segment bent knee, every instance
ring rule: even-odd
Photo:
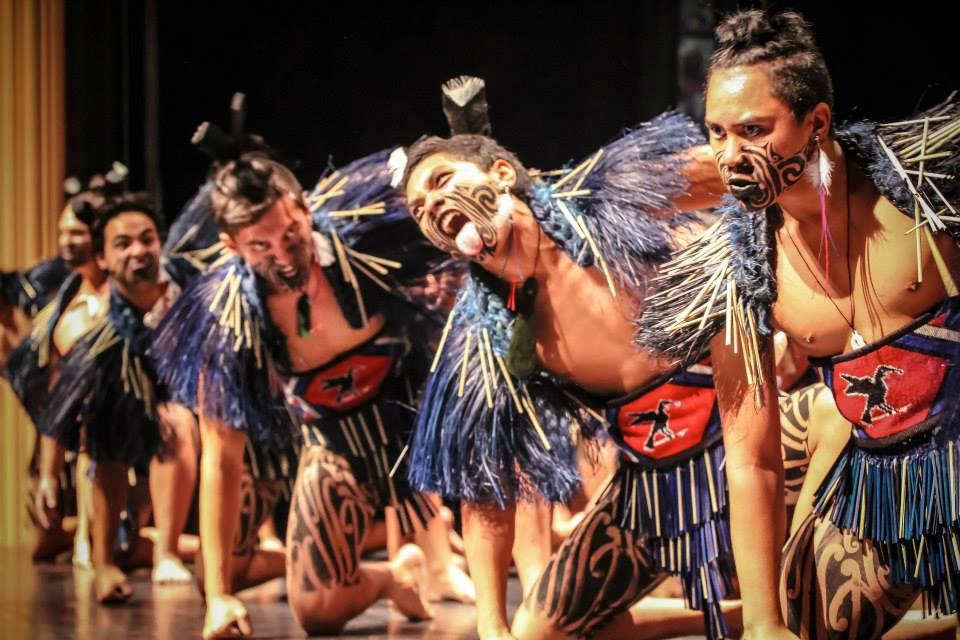
[[[555,627],[555,621],[548,618],[546,614],[536,603],[528,601],[523,603],[517,610],[511,625],[511,635],[518,640],[553,640],[571,637]]]
[[[348,612],[352,607],[337,594],[335,589],[322,588],[314,591],[305,592],[292,588],[288,581],[288,602],[292,612],[308,635],[334,635],[339,634],[351,618]]]

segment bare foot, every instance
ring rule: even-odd
[[[116,565],[105,565],[95,569],[95,591],[98,602],[102,604],[117,604],[127,601],[133,594],[133,590],[124,573]]]
[[[170,584],[178,584],[189,583],[192,579],[191,573],[178,557],[164,554],[163,555],[157,554],[151,574],[152,583],[161,585]]]
[[[398,610],[411,620],[427,620],[433,618],[423,597],[425,591],[423,587],[426,575],[425,567],[426,563],[424,554],[420,548],[412,544],[405,544],[397,552],[395,557],[388,563],[393,577],[393,583],[387,591],[387,596],[391,599]]]
[[[206,610],[202,634],[204,640],[215,638],[246,637],[252,634],[253,630],[248,611],[242,602],[236,596],[224,595],[207,597]]]
[[[476,603],[476,590],[472,581],[459,565],[455,558],[451,558],[450,562],[438,572],[431,571],[428,578],[427,595],[430,602],[437,602],[448,600],[469,604]]]

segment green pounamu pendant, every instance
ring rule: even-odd
[[[517,294],[516,306],[518,311],[514,324],[506,361],[509,372],[516,377],[523,379],[533,374],[537,366],[536,339],[533,326],[533,318],[534,302],[538,289],[538,282],[531,277],[526,279]]]

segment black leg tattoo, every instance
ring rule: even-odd
[[[241,480],[241,494],[242,498],[240,518],[236,534],[233,550],[234,556],[244,556],[251,555],[257,542],[257,534],[260,527],[273,511],[280,498],[282,482],[278,481],[256,481],[246,469]]]
[[[320,446],[310,446],[302,449],[300,465],[291,501],[287,539],[287,571],[301,592],[312,592],[331,585],[348,586],[356,584],[359,579],[361,551],[375,513],[374,501],[369,489],[358,484],[349,466],[343,458]]]
[[[803,638],[857,639],[862,640],[879,638],[893,627],[906,612],[918,595],[919,589],[910,585],[895,585],[888,582],[889,571],[872,545],[838,529],[828,520],[818,520],[812,513],[785,547],[781,577],[781,595],[789,628]]]
[[[589,635],[606,624],[617,614],[626,610],[658,584],[662,577],[644,548],[641,538],[618,525],[613,515],[621,487],[612,484],[593,510],[588,513],[572,534],[553,555],[528,600],[528,606],[537,610],[555,629],[574,636]]]
[[[811,458],[811,453],[808,445],[811,410],[816,397],[827,388],[821,384],[815,384],[799,390],[780,399],[781,426],[781,446],[785,475],[786,504],[790,506],[795,505],[804,482]]]

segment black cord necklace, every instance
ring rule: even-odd
[[[815,272],[811,267],[800,250],[791,233],[788,225],[783,226],[798,255],[805,266],[825,295],[851,330],[851,347],[855,350],[866,346],[865,340],[855,327],[855,316],[856,308],[854,294],[852,287],[852,270],[850,264],[851,209],[850,205],[849,182],[846,160],[844,158],[845,175],[846,231],[846,262],[848,281],[848,293],[850,297],[851,316],[848,320]],[[829,272],[825,275],[829,281]],[[824,249],[829,252],[829,246]]]

